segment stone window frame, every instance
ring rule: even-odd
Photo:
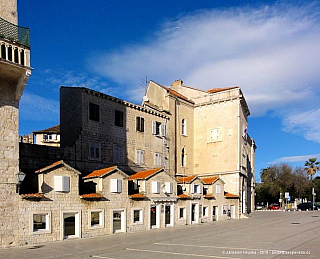
[[[162,167],[162,154],[157,152],[155,152],[154,155],[154,167]]]
[[[136,131],[139,132],[144,133],[145,129],[145,121],[144,117],[138,116],[136,118]]]
[[[181,220],[185,220],[186,218],[186,207],[179,207],[179,212],[178,216],[179,218],[177,219]],[[183,210],[183,214],[181,218],[181,208]]]
[[[144,209],[139,207],[140,208],[131,208],[131,210],[132,218],[131,216],[132,225],[143,225],[144,223],[144,216],[143,218],[144,213]],[[134,217],[134,213],[135,211],[139,211],[139,221],[136,221],[135,223]]]
[[[187,120],[186,118],[182,118],[181,121],[181,135],[183,136],[187,136]]]
[[[218,184],[216,186],[216,194],[221,194],[222,192],[222,185]]]
[[[30,215],[30,231],[31,235],[43,234],[50,233],[51,233],[51,216],[52,212],[50,211],[32,211]],[[34,230],[34,215],[46,215],[46,229]]]
[[[103,209],[89,209],[88,212],[88,223],[89,229],[91,229],[104,228],[105,224],[105,210]],[[92,218],[92,212],[98,212],[99,214],[99,224],[95,225],[92,226],[92,222],[91,224]]]
[[[140,165],[144,165],[145,163],[145,150],[137,149],[135,151],[135,164]]]
[[[88,104],[88,117],[90,121],[96,122],[100,122],[101,120],[101,110],[100,105],[94,102],[89,101]],[[98,112],[94,112],[96,113],[94,114],[90,112],[94,107],[97,108],[98,108]],[[91,104],[91,108],[90,106]],[[92,115],[94,116],[91,116]]]
[[[124,127],[124,111],[119,110],[115,109],[114,118],[115,118],[114,123],[115,126],[120,127]]]
[[[203,206],[202,209],[202,217],[204,218],[208,218],[209,216],[209,206]]]
[[[91,160],[95,160],[97,161],[101,160],[101,142],[99,141],[90,141],[92,140],[88,141],[88,159]],[[92,145],[94,149],[94,155],[92,158],[91,153],[91,149]],[[99,152],[99,156],[97,158],[97,152],[96,152],[98,148]]]

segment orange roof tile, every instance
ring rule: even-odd
[[[210,194],[206,194],[205,196],[204,194],[204,198],[210,199],[214,199],[216,197],[214,195]]]
[[[142,171],[140,171],[134,174],[129,177],[129,180],[132,180],[137,179],[137,180],[149,178],[149,177],[158,172],[163,169],[161,168],[157,168],[148,170]]]
[[[212,184],[220,177],[216,176],[212,176],[214,177],[204,178],[202,178],[201,181],[205,184]]]
[[[169,93],[182,99],[193,104],[195,103],[191,100],[190,100],[186,97],[174,90],[164,86],[161,86],[168,91],[169,91]]]
[[[226,198],[239,198],[239,195],[232,194],[227,192],[224,192],[225,199]]]
[[[32,198],[42,198],[43,196],[43,194],[37,193],[32,193],[30,194],[21,194],[21,197],[25,199]]]
[[[96,193],[93,193],[89,194],[84,194],[79,197],[83,198],[100,198],[104,197],[100,194]]]
[[[105,168],[97,170],[94,171],[87,175],[88,176],[83,177],[83,179],[93,178],[97,177],[101,177],[106,174],[116,169],[117,168],[116,166],[112,166],[112,167]]]
[[[181,194],[177,196],[179,197],[177,198],[182,199],[192,199],[189,195],[185,194]]]
[[[57,125],[46,129],[37,131],[33,131],[33,133],[46,133],[51,134],[53,133],[60,134],[60,125]]]
[[[191,175],[193,176],[189,176],[181,177],[177,178],[178,183],[190,183],[198,176],[196,175]]]
[[[208,90],[206,91],[210,93],[215,93],[227,90],[229,90],[239,87],[237,86],[233,86],[235,87],[230,87],[220,88],[216,88]]]
[[[135,199],[142,199],[147,198],[144,194],[140,193],[135,193],[137,194],[132,194],[130,197],[130,198]]]
[[[64,163],[63,160],[62,160],[55,162],[50,165],[36,171],[35,173],[40,173],[47,170],[48,169],[49,169],[58,165]]]

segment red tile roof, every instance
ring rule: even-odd
[[[96,193],[93,193],[89,194],[84,194],[79,197],[84,198],[86,199],[87,198],[94,198],[92,199],[96,198],[100,198],[104,197],[100,194]]]
[[[225,199],[226,198],[239,198],[239,195],[232,194],[227,192],[224,192]]]
[[[148,178],[157,173],[161,170],[163,169],[161,168],[156,168],[154,169],[147,170],[143,171],[140,171],[134,174],[129,177],[129,180],[135,180],[135,179],[139,180]]]
[[[101,177],[106,174],[118,168],[116,166],[112,166],[112,167],[105,168],[97,170],[94,171],[87,175],[88,176],[83,177],[83,179],[93,178],[97,177]]]
[[[214,176],[212,177],[206,178],[202,178],[201,181],[205,184],[212,184],[218,179],[220,178],[218,176]]]
[[[186,194],[181,194],[177,196],[179,197],[177,198],[182,199],[191,199],[193,198]]]
[[[33,131],[33,133],[44,133],[53,134],[51,133],[56,134],[60,134],[60,125],[57,125],[46,129],[37,131]]]
[[[191,175],[193,176],[189,176],[181,177],[177,178],[178,183],[190,183],[198,176],[196,175]]]
[[[204,198],[210,199],[214,199],[216,197],[214,195],[210,194],[206,194],[205,196],[204,194]]]
[[[21,197],[25,199],[29,199],[27,198],[33,199],[31,198],[36,198],[38,199],[43,197],[43,194],[37,193],[32,193],[30,194],[21,194]]]
[[[239,87],[237,86],[233,86],[235,87],[230,87],[220,88],[216,88],[208,90],[206,91],[210,93],[215,93],[219,92],[233,89]]]
[[[194,104],[195,103],[191,100],[190,100],[186,97],[174,90],[164,86],[161,86],[165,89],[171,94],[184,100],[190,103]]]
[[[135,193],[137,194],[132,194],[130,197],[130,198],[135,199],[143,199],[147,198],[144,194],[140,193]]]
[[[63,160],[61,160],[56,162],[55,162],[50,165],[36,171],[35,173],[40,173],[56,166],[60,164],[63,164],[64,163]]]

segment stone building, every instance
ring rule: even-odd
[[[69,164],[85,173],[101,168],[117,165],[120,169],[129,174],[136,172],[143,169],[150,169],[160,167],[167,168],[168,154],[166,135],[166,128],[168,116],[164,113],[140,106],[87,88],[79,87],[61,87],[60,92],[60,114],[61,136],[61,147],[65,153],[71,154],[71,156],[66,158]]]
[[[59,147],[60,145],[60,125],[56,125],[54,126],[43,130],[33,131],[33,134],[34,144],[41,145],[51,146],[55,147]]]
[[[17,205],[20,197],[16,192],[17,180],[16,176],[19,171],[19,136],[18,131],[19,121],[19,102],[32,70],[30,66],[30,52],[29,29],[18,26],[17,5],[17,0],[7,0],[0,3],[0,217],[1,221],[0,228],[0,246],[5,246],[16,243],[18,238],[19,225],[16,223],[20,220],[15,216],[19,214],[19,209]]]
[[[168,136],[170,140],[170,156],[169,170],[171,174],[178,176],[198,175],[203,176],[219,176],[225,183],[225,191],[239,195],[240,201],[237,211],[242,215],[249,213],[254,209],[254,162],[256,146],[253,139],[247,134],[248,119],[250,112],[240,87],[219,88],[205,91],[184,85],[182,80],[177,80],[170,87],[166,87],[152,81],[150,81],[142,106],[164,112],[169,115],[168,126]]]

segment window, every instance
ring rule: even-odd
[[[48,213],[36,213],[32,214],[32,231],[33,233],[37,233],[46,232],[46,233],[50,231],[50,214]]]
[[[70,177],[68,176],[54,176],[54,191],[57,192],[69,192],[70,190]]]
[[[182,119],[181,124],[181,134],[185,136],[187,135],[187,130],[186,119]]]
[[[93,121],[100,122],[100,106],[96,104],[89,102],[89,119]]]
[[[223,214],[227,214],[228,209],[228,205],[223,205]]]
[[[220,127],[216,127],[218,128],[210,129],[208,132],[208,142],[211,142],[222,141],[222,128]]]
[[[142,117],[136,117],[136,130],[139,132],[144,132],[144,118]]]
[[[103,227],[104,218],[104,214],[103,210],[92,210],[94,211],[89,211],[90,218],[88,219],[90,219],[89,226],[97,228],[95,227]]]
[[[144,156],[145,152],[142,150],[136,150],[136,164],[141,165],[145,164],[144,163]]]
[[[186,151],[184,147],[181,152],[181,165],[182,167],[186,167]]]
[[[208,212],[208,206],[204,206],[203,209],[203,215],[202,213],[203,217],[208,217],[209,213]]]
[[[208,193],[208,187],[203,187],[203,195],[209,194]]]
[[[160,135],[161,133],[161,122],[153,121],[152,128],[152,134],[155,135]]]
[[[122,191],[122,180],[120,179],[110,179],[110,192],[115,193],[121,193]]]
[[[118,110],[115,110],[115,126],[123,127],[123,112]]]
[[[166,193],[170,193],[169,194],[173,193],[173,183],[171,182],[166,182],[165,185],[165,189]]]
[[[191,187],[192,193],[199,194],[201,194],[201,190],[202,186],[197,184],[193,184]]]
[[[101,154],[100,150],[101,152],[100,142],[89,142],[89,159],[93,159],[97,160],[100,159],[100,154]]]
[[[221,194],[221,185],[217,184],[219,185],[216,185],[216,194]]]
[[[142,213],[142,209],[134,209],[133,212],[133,223],[135,224],[139,223],[143,223]]]
[[[114,145],[113,148],[113,159],[114,163],[124,163],[125,161],[125,153],[124,155],[125,150],[123,146]]]
[[[185,212],[185,208],[179,208],[179,219],[185,219],[185,214],[186,216]]]
[[[157,167],[161,167],[162,165],[162,154],[158,153],[155,153],[154,156],[154,166]]]
[[[157,194],[155,193],[160,193],[160,182],[153,181],[152,184],[151,188],[152,186],[152,193]]]

